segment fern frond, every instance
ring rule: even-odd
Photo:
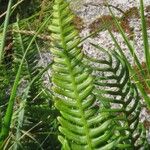
[[[52,145],[48,145],[48,141],[54,141],[54,138],[57,144],[57,142],[56,135],[53,136],[51,132],[52,132],[56,133],[55,128],[56,130],[56,126],[52,131],[51,127],[56,124],[58,124],[54,122],[55,120],[54,114],[55,110],[49,107],[48,104],[47,97],[44,97],[42,93],[43,93],[42,87],[43,89],[41,74],[41,76],[38,76],[42,69],[42,66],[39,66],[38,61],[39,63],[40,58],[38,50],[38,43],[35,41],[30,47],[26,55],[24,65],[23,63],[22,80],[27,81],[27,85],[31,83],[34,80],[34,81],[30,86],[29,92],[27,96],[24,96],[27,98],[23,98],[25,93],[20,94],[20,109],[15,126],[17,126],[16,130],[16,135],[14,143],[15,143],[13,148],[16,149],[21,148],[20,145],[24,148],[26,148],[30,149],[32,145],[36,149],[40,148],[39,145],[44,148],[51,149]],[[17,34],[15,31],[14,36],[14,68],[16,68],[16,71],[24,54],[32,38],[31,36],[23,35],[22,34],[18,32]],[[28,134],[33,136],[35,140],[32,139],[31,136],[26,136],[22,139],[19,138],[22,136],[22,131],[26,132],[31,131]],[[14,26],[15,30],[20,30],[22,26],[17,22]],[[39,123],[40,122],[41,122],[36,128],[32,129],[35,125]],[[37,76],[36,80],[33,79]],[[57,145],[54,142],[53,145]],[[24,88],[24,93],[25,91],[25,87]],[[26,86],[24,82],[24,86]]]
[[[140,135],[142,131],[139,132],[139,117],[141,109],[140,103],[140,99],[136,86],[131,82],[129,73],[128,68],[125,62],[121,56],[115,51],[111,53],[110,53],[104,49],[96,45],[92,44],[95,48],[101,51],[105,57],[104,59],[99,60],[94,58],[88,57],[88,59],[90,59],[92,63],[94,72],[96,89],[95,88],[95,93],[100,102],[103,104],[103,110],[101,109],[100,111],[110,112],[116,113],[117,117],[116,119],[115,119],[118,125],[118,128],[117,128],[120,133],[120,138],[122,135],[122,140],[120,140],[120,142],[117,147],[120,148],[125,148],[123,149],[129,148],[133,149],[137,148],[137,142],[141,137]],[[138,139],[136,134],[138,134],[140,134],[139,135]]]
[[[99,114],[97,109],[95,108],[95,104],[96,98],[92,92],[94,87],[93,83],[93,79],[89,71],[82,62],[83,58],[83,54],[79,45],[80,39],[76,30],[73,25],[72,18],[73,20],[73,15],[70,10],[66,1],[62,0],[55,0],[53,8],[53,15],[52,24],[48,27],[51,31],[51,51],[54,56],[54,63],[52,67],[53,70],[52,75],[54,98],[56,108],[60,111],[61,116],[57,118],[60,124],[59,130],[62,135],[58,137],[63,146],[63,149],[69,149],[80,150],[86,149],[90,150],[97,149],[111,149],[114,145],[116,141],[111,140],[108,144],[108,140],[113,136],[114,130],[114,125],[113,121],[112,116],[107,113],[103,113]]]
[[[22,76],[25,77],[23,76],[27,77],[24,79],[31,81],[32,78],[35,77],[38,72],[37,66],[39,58],[38,57],[38,52],[36,48],[35,41],[30,48],[27,55],[26,54],[26,58],[24,64],[23,71],[21,72],[23,72]],[[14,59],[16,66],[13,68],[18,68],[19,63],[22,58],[25,51],[28,46],[28,45],[32,38],[31,36],[23,35],[19,33],[15,33],[14,31],[13,35],[14,39]],[[14,26],[13,28],[17,30],[18,32],[21,29],[19,23],[17,22]]]

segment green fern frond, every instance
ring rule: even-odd
[[[103,105],[103,109],[99,110],[112,113],[110,112],[116,113],[117,117],[116,120],[115,118],[117,124],[119,125],[117,129],[120,133],[120,138],[122,135],[122,139],[117,147],[126,149],[127,148],[135,149],[139,146],[137,146],[137,142],[141,137],[140,135],[142,131],[139,132],[139,117],[141,109],[140,103],[140,99],[136,86],[131,82],[129,72],[126,63],[116,51],[110,53],[104,49],[96,45],[92,44],[96,49],[101,51],[105,57],[104,59],[99,60],[94,58],[88,57],[89,60],[91,60],[94,72],[95,81],[96,89],[94,90],[96,95],[99,100]],[[140,134],[139,135],[138,139],[136,134],[138,134]],[[143,146],[142,143],[140,146]]]
[[[110,140],[109,144],[108,141],[113,135],[115,126],[112,126],[113,122],[112,116],[107,113],[103,113],[99,114],[97,109],[95,108],[95,104],[96,98],[92,92],[94,87],[93,83],[93,79],[89,72],[89,69],[86,68],[82,61],[83,59],[83,54],[79,45],[80,39],[76,30],[73,25],[72,18],[73,20],[73,15],[70,10],[66,1],[62,0],[55,0],[53,8],[53,15],[52,24],[48,27],[51,31],[51,51],[54,56],[54,63],[52,67],[53,70],[52,75],[54,98],[56,108],[60,111],[61,116],[57,118],[60,124],[59,130],[62,135],[58,137],[63,146],[63,149],[85,150],[102,149],[111,149],[114,145],[116,141]]]
[[[23,93],[19,95],[20,103],[19,101],[20,107],[20,112],[18,112],[17,116],[17,120],[15,126],[17,126],[16,137],[16,143],[14,147],[14,149],[16,149],[21,146],[30,148],[31,144],[35,146],[33,147],[38,149],[40,144],[45,140],[45,141],[42,146],[43,147],[48,147],[47,141],[53,139],[51,138],[50,137],[51,133],[50,135],[51,130],[50,129],[52,125],[50,124],[52,117],[48,118],[50,115],[51,108],[49,107],[45,97],[40,95],[42,95],[42,88],[43,88],[41,75],[34,80],[34,81],[30,86],[29,93],[25,100],[24,98]],[[42,69],[42,68],[38,63],[40,59],[36,41],[31,45],[31,46],[26,55],[25,60],[23,66],[21,80],[22,80],[26,81],[23,86],[30,84],[35,77],[39,74]],[[14,32],[13,34],[14,40],[13,45],[14,43],[14,48],[13,46],[14,52],[14,70],[17,70],[21,60],[32,38],[31,36],[23,35],[22,34],[18,32],[18,33]],[[38,141],[32,140],[30,136],[26,136],[22,139],[19,138],[22,136],[22,130],[26,132],[26,131],[30,131],[29,134],[33,134],[35,131],[37,135],[33,137]],[[18,23],[14,24],[14,29],[18,31],[21,29],[20,26],[23,27],[23,25],[21,25],[17,22]],[[32,131],[29,130],[34,126],[40,122],[41,121],[42,122],[38,127],[31,130]],[[45,114],[45,119],[43,118],[43,114]],[[21,85],[20,88],[22,89]]]
[[[60,147],[58,143],[57,136],[57,127],[56,116],[58,116],[56,110],[52,107],[54,106],[49,107],[48,102],[52,100],[50,99],[43,94],[43,86],[42,77],[43,73],[39,76],[40,72],[45,69],[41,66],[39,65],[40,55],[38,49],[39,49],[38,44],[39,43],[35,41],[31,46],[26,55],[21,78],[22,80],[27,81],[24,86],[28,85],[29,84],[34,80],[34,81],[30,86],[29,92],[27,96],[24,96],[26,87],[24,87],[24,91],[21,96],[21,93],[20,95],[19,110],[17,113],[15,121],[14,126],[17,126],[15,136],[12,143],[14,149],[17,149],[22,147],[26,149],[31,149],[32,146],[33,148],[34,149],[42,149],[40,148],[47,149],[51,149],[57,146],[57,150]],[[26,49],[32,38],[32,36],[22,35],[22,34],[18,32],[14,32],[14,67],[16,71],[18,67]],[[17,22],[14,26],[14,29],[18,31],[21,30],[20,26],[23,27],[23,25]],[[24,138],[21,138],[23,134],[22,131],[27,132],[28,132],[28,135],[33,135],[33,139],[32,136],[24,136]],[[35,126],[39,123],[40,122],[41,122],[37,127],[33,128]],[[57,142],[52,142],[55,141]]]
[[[37,52],[35,41],[30,48],[30,51],[29,49],[27,56],[26,54],[26,59],[24,64],[22,77],[27,77],[24,79],[31,81],[31,79],[37,75],[38,71],[37,66],[39,58],[38,57],[38,50]],[[17,71],[17,69],[19,64],[21,59],[22,59],[23,55],[25,51],[28,46],[28,45],[32,38],[31,36],[23,35],[19,33],[15,33],[14,31],[13,35],[14,39],[14,58],[15,64],[16,64],[14,68],[16,68]],[[13,28],[19,32],[19,30],[21,30],[19,23],[17,22],[14,26]]]

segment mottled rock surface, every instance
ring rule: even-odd
[[[84,25],[85,27],[83,31],[82,29],[81,37],[85,37],[88,35],[89,35],[90,30],[89,29],[89,25],[94,21],[100,17],[104,16],[105,15],[110,15],[108,8],[105,5],[105,0],[78,0],[76,1],[71,1],[72,7],[72,8],[77,15],[83,19]],[[131,28],[133,29],[134,38],[135,39],[130,42],[133,43],[137,54],[140,58],[140,60],[144,62],[144,56],[142,44],[142,40],[140,24],[140,18],[135,17],[137,18],[132,17],[131,19],[129,16],[128,21],[128,23]],[[114,49],[114,43],[113,43],[109,34],[107,31],[102,31],[104,32],[100,32],[97,36],[93,38],[89,38],[84,44],[84,50],[89,52],[89,54],[99,55],[97,54],[95,54],[95,53],[89,43],[92,42],[92,43],[96,43],[103,46],[105,48],[110,49]],[[137,1],[129,0],[108,0],[108,4],[109,4],[118,8],[125,13],[127,11],[132,8],[137,7],[135,8],[139,9],[139,4]],[[122,39],[120,34],[116,32],[115,31],[115,36],[121,46],[125,52],[127,56],[128,59],[133,62],[134,61],[131,57],[128,49]],[[122,17],[123,15],[123,13],[116,9],[112,8],[112,9],[114,13],[117,17]],[[145,0],[145,6],[149,6],[150,4],[150,0]],[[145,14],[148,16],[150,16],[150,10]],[[148,30],[149,31],[150,33],[150,30]]]

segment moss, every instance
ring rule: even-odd
[[[133,40],[133,39],[134,31],[133,33],[134,30],[131,26],[130,28],[129,21],[128,19],[125,19],[121,21],[121,26],[128,35],[129,35],[129,39],[132,40]]]
[[[105,30],[107,30],[106,26],[108,26],[110,30],[115,32],[119,32],[115,24],[112,16],[108,15],[105,15],[97,19],[89,25],[90,33],[95,32],[98,30],[100,31]],[[133,36],[133,29],[129,26],[129,22],[127,18],[126,20],[124,17],[124,19],[117,17],[115,18],[120,22],[121,26],[124,30],[125,32],[129,34],[129,38],[132,38]]]
[[[127,19],[136,18],[140,18],[140,16],[139,11],[137,7],[133,7],[131,8],[125,12],[124,13],[122,17],[123,18]]]
[[[147,19],[147,27],[150,28],[150,16],[148,16]],[[150,5],[148,5],[145,10],[148,14],[150,11]]]
[[[75,16],[73,21],[75,26],[77,29],[77,30],[82,31],[84,28],[84,24],[83,19],[76,15],[77,16]]]
[[[116,19],[120,22],[121,26],[124,30],[129,36],[129,39],[133,40],[133,34],[134,36],[133,28],[130,27],[129,23],[129,19],[134,18],[140,18],[140,16],[139,11],[137,7],[133,7],[123,13],[122,17],[116,17]],[[108,25],[111,31],[118,32],[118,30],[113,20],[112,16],[108,15],[105,15],[97,19],[89,25],[90,32],[96,32],[97,30],[102,31],[102,30],[106,30],[106,25]],[[148,24],[150,27],[150,19],[149,17]],[[150,7],[146,8],[148,9],[149,8],[150,10]],[[105,21],[105,24],[102,22]]]
[[[101,30],[99,31],[106,30],[106,25],[109,26],[110,29],[115,31],[117,29],[114,28],[115,26],[112,16],[108,15],[105,15],[97,19],[89,25],[90,32],[95,32],[97,30]]]
[[[148,12],[150,12],[150,5],[146,6],[146,7],[145,11]]]
[[[150,125],[150,121],[144,120],[144,122],[143,123],[145,128],[148,129],[149,129]]]
[[[147,27],[150,28],[150,16],[148,17],[147,18]]]
[[[132,40],[133,40],[133,34],[134,36],[133,28],[130,27],[129,23],[129,19],[134,18],[140,18],[139,9],[137,7],[133,7],[129,9],[123,13],[122,17],[116,17],[117,19],[120,23],[125,32],[129,35],[129,39]],[[100,31],[107,30],[106,27],[106,25],[109,26],[110,30],[116,32],[118,32],[118,30],[113,20],[112,16],[108,15],[103,15],[103,16],[99,18],[94,21],[89,25],[90,33],[95,32],[98,30]],[[83,29],[84,29],[84,23],[82,19],[80,17],[76,16],[74,20],[74,23],[77,29],[80,31]],[[147,18],[147,24],[149,28],[150,26],[150,17]],[[150,5],[146,7],[146,12],[150,12]],[[104,22],[105,20],[105,24]],[[96,37],[96,34],[95,35]]]

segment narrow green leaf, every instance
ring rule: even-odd
[[[146,20],[144,12],[144,4],[143,0],[140,0],[140,8],[141,16],[142,30],[143,36],[144,50],[146,63],[148,72],[149,72],[149,76],[150,74],[150,51],[148,39],[147,26]]]

